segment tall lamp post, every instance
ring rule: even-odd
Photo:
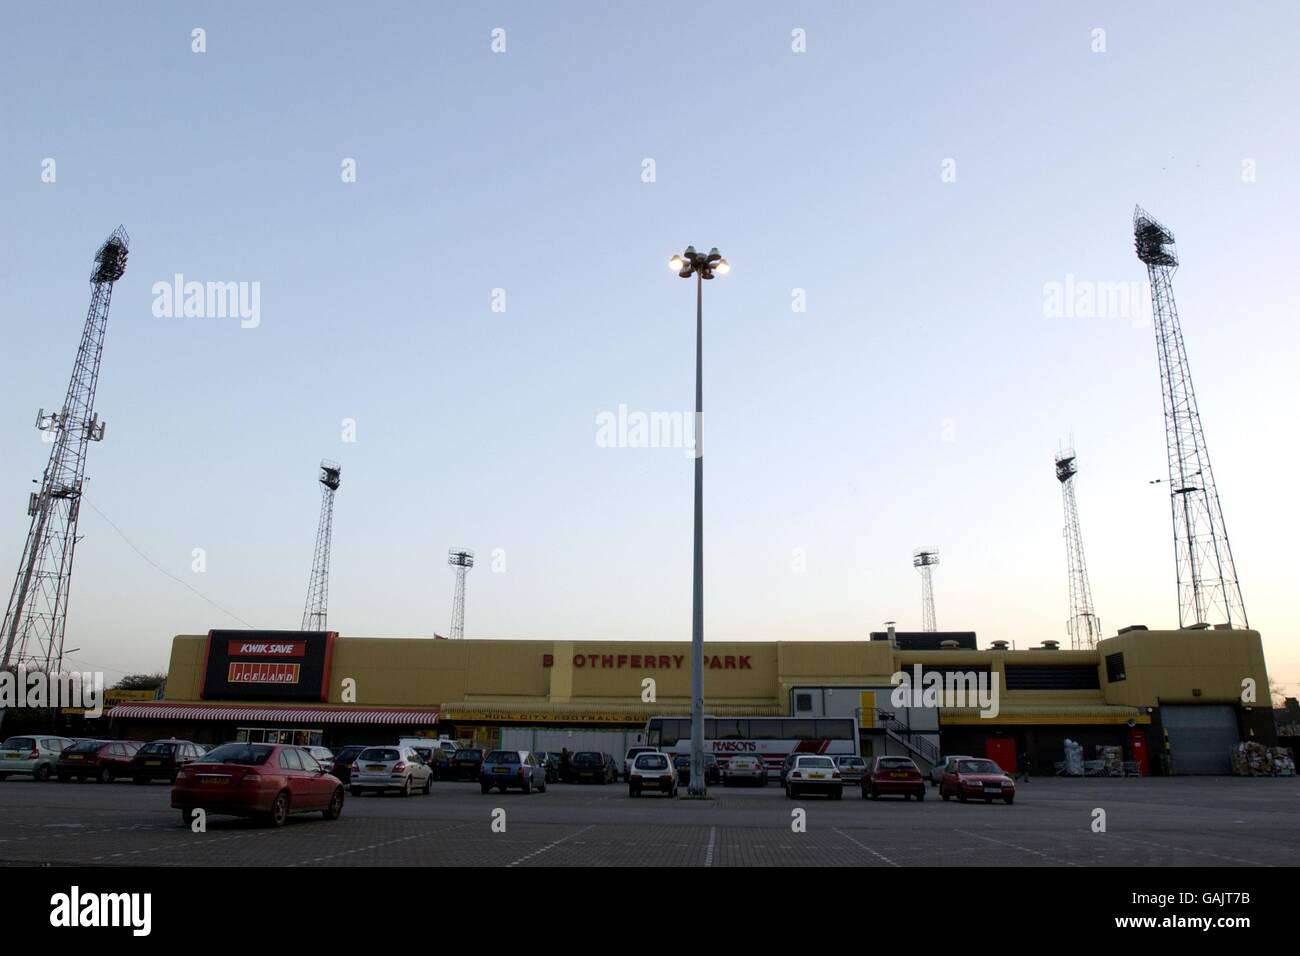
[[[682,278],[696,277],[697,284],[696,380],[694,494],[693,596],[691,709],[691,755],[688,793],[701,797],[707,794],[703,745],[704,717],[703,668],[703,582],[702,503],[703,447],[702,396],[702,282],[729,273],[730,265],[714,247],[708,254],[697,253],[693,246],[688,246],[684,252],[671,258],[668,265]]]

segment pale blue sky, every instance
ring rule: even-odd
[[[97,405],[109,437],[90,451],[88,499],[158,563],[240,617],[264,627],[296,627],[302,612],[318,508],[316,461],[342,461],[329,622],[346,634],[415,636],[448,629],[452,584],[447,547],[476,549],[465,628],[468,637],[688,639],[690,619],[691,460],[678,450],[597,448],[596,415],[617,409],[685,411],[693,402],[693,291],[663,264],[686,244],[721,247],[735,270],[706,289],[706,634],[714,640],[860,638],[887,619],[920,626],[913,547],[935,544],[938,625],[1023,642],[1065,637],[1066,576],[1053,452],[1073,432],[1080,457],[1079,502],[1096,603],[1104,627],[1177,622],[1168,498],[1146,482],[1166,474],[1154,334],[1133,319],[1045,317],[1044,282],[1144,280],[1130,243],[1130,210],[1139,201],[1176,231],[1183,265],[1174,286],[1250,621],[1264,633],[1273,676],[1300,682],[1294,514],[1282,502],[1300,462],[1290,430],[1297,352],[1297,26],[1295,4],[914,4],[719,3],[688,23],[668,8],[628,4],[313,4],[118,4],[11,9],[0,39],[0,450],[0,567],[6,590],[26,533],[25,498],[47,455],[31,419],[61,400],[87,302],[93,250],[120,221],[133,235],[129,267],[115,294]],[[75,663],[118,671],[163,668],[172,635],[237,624],[149,566],[89,507],[83,513],[68,637]],[[181,272],[190,280],[260,282],[262,322],[153,317],[151,285]],[[191,28],[207,29],[207,53],[191,53]],[[357,159],[358,182],[340,182],[343,158]],[[191,573],[191,549],[206,549],[207,572]],[[57,183],[41,183],[43,158],[57,160]],[[807,53],[791,52],[792,29],[807,30]],[[357,442],[340,442],[342,419],[356,419]],[[492,28],[506,29],[506,53],[489,49]],[[506,289],[507,312],[491,311],[493,288]],[[806,289],[807,312],[790,310],[795,288]],[[642,159],[656,160],[656,182],[642,182]],[[1106,52],[1092,53],[1094,27],[1106,30]]]

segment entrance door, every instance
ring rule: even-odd
[[[1015,774],[1017,770],[1017,759],[1015,742],[1013,738],[1007,737],[988,737],[986,741],[986,757],[994,761],[1008,774]]]
[[[1161,720],[1168,735],[1174,774],[1227,774],[1231,772],[1231,751],[1239,741],[1236,713],[1232,705],[1165,705],[1160,708]]]
[[[1145,776],[1149,773],[1148,755],[1145,730],[1140,728],[1130,728],[1128,732],[1128,739],[1130,759],[1137,764],[1140,775]]]

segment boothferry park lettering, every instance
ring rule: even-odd
[[[685,655],[614,654],[575,654],[572,658],[572,667],[577,668],[614,669],[682,669],[685,665]],[[752,655],[713,655],[704,657],[704,667],[711,669],[752,669]],[[543,654],[543,667],[554,666],[554,655]]]

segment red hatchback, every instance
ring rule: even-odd
[[[102,783],[110,783],[119,777],[129,777],[132,758],[143,743],[134,741],[79,740],[74,744],[62,751],[56,768],[57,778],[61,783],[74,779],[93,778]]]
[[[909,758],[898,756],[880,756],[872,759],[861,779],[862,797],[876,800],[882,795],[902,795],[907,801],[914,797],[924,801],[926,789],[925,780],[916,764]]]
[[[955,795],[961,803],[971,799],[981,799],[987,804],[998,798],[1009,804],[1013,803],[1015,792],[1015,783],[993,760],[978,758],[953,758],[945,765],[939,786],[940,795],[944,801]]]
[[[201,809],[206,813],[265,818],[272,826],[280,827],[292,813],[321,812],[328,821],[340,816],[344,800],[343,787],[339,780],[327,772],[301,747],[252,743],[230,743],[221,745],[180,770],[172,790],[171,805],[180,810],[185,825],[191,825],[193,811]]]

